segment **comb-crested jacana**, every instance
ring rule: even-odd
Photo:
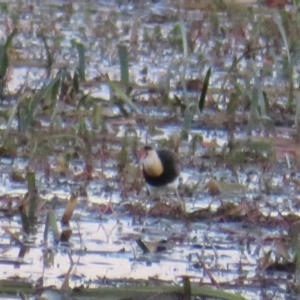
[[[144,178],[147,184],[148,189],[150,193],[154,190],[157,190],[161,188],[165,188],[174,190],[179,200],[184,204],[178,193],[178,187],[180,171],[181,171],[180,160],[179,156],[174,152],[166,149],[162,150],[155,150],[149,146],[144,146],[139,153],[139,158],[142,165],[142,169]]]

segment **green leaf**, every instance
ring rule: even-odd
[[[180,25],[181,32],[182,36],[183,44],[183,48],[184,58],[185,60],[188,59],[188,43],[187,32],[186,27],[183,21],[184,20],[181,20]]]
[[[9,58],[7,52],[12,42],[13,38],[17,33],[18,32],[17,29],[14,29],[10,35],[7,38],[5,43],[0,45],[0,80],[4,80],[3,79],[6,73],[6,71],[9,65]]]
[[[109,85],[111,89],[116,95],[118,98],[130,106],[137,112],[138,112],[138,108],[137,107],[125,93],[122,89],[117,83],[110,81],[109,80]]]
[[[270,105],[267,95],[265,91],[262,91],[264,101],[266,110],[266,112],[269,116],[270,112]]]
[[[59,89],[61,84],[61,80],[59,79],[55,81],[52,86],[50,90],[51,95],[51,99],[50,99],[53,106],[55,106],[57,102],[58,92],[59,94]]]
[[[209,82],[211,71],[211,67],[210,67],[207,72],[204,80],[203,87],[200,98],[199,103],[199,109],[201,113],[202,113],[207,92],[209,84]]]
[[[190,278],[187,276],[183,276],[183,285],[184,295],[184,299],[191,299],[191,287]]]
[[[31,171],[28,171],[26,176],[27,180],[28,188],[29,204],[28,219],[30,227],[34,227],[33,226],[35,222],[35,218],[37,211],[38,194],[36,186],[35,175],[35,173]]]
[[[120,75],[121,81],[126,88],[127,89],[129,85],[129,74],[128,55],[128,51],[126,46],[121,44],[119,44],[118,47],[119,58],[120,64]]]
[[[95,104],[93,108],[92,123],[93,130],[94,129],[98,129],[100,127],[102,119],[102,109],[100,104]]]
[[[230,98],[229,102],[227,106],[227,112],[228,114],[232,114],[235,113],[236,109],[237,109],[238,101],[239,100],[237,95],[236,93],[232,93],[230,96]]]
[[[7,51],[8,49],[11,45],[12,41],[14,37],[18,32],[18,31],[15,27],[14,29],[10,35],[8,36],[4,45],[5,50]]]
[[[79,74],[77,69],[74,73],[73,80],[73,86],[76,94],[77,93],[79,92]]]
[[[143,241],[139,238],[139,239],[136,240],[137,245],[140,247],[144,254],[147,253],[151,252],[149,250]]]
[[[68,73],[67,71],[63,71],[58,73],[56,77],[50,81],[50,82],[34,95],[34,96],[29,102],[24,105],[22,105],[21,103],[23,112],[22,113],[22,127],[21,127],[23,131],[29,130],[40,107],[40,103],[45,100],[48,100],[50,97],[51,103],[52,104],[54,108],[57,100],[57,95],[59,90],[61,79],[67,75]]]
[[[19,104],[20,102],[20,98],[19,98],[16,104],[10,109],[10,113],[7,123],[3,139],[5,141],[7,137],[8,136],[12,126],[12,124],[14,120],[17,113]]]
[[[0,3],[0,9],[1,13],[9,14],[7,13],[9,13],[8,2],[6,3]]]
[[[51,53],[50,48],[47,42],[47,39],[43,32],[40,32],[40,36],[44,45],[46,51],[47,57],[48,76],[49,78],[50,74],[50,69],[52,65],[53,62]]]
[[[283,23],[282,16],[277,12],[279,11],[275,11],[273,16],[273,20],[274,22],[278,27],[280,33],[282,37],[283,42],[286,49],[287,56],[288,60],[288,63],[291,64],[291,58],[290,49],[288,41],[288,39]]]
[[[55,213],[51,210],[48,214],[48,218],[47,218],[49,223],[48,223],[49,228],[53,233],[55,243],[56,242],[58,242],[60,238],[60,236],[57,224],[56,219]]]
[[[5,49],[4,45],[0,45],[0,80],[3,80],[6,73],[6,71],[9,65],[9,61],[7,53]]]
[[[79,60],[77,68],[78,73],[80,80],[85,81],[85,48],[83,43],[79,42],[74,39],[71,40],[72,46],[76,48],[78,52]]]
[[[237,294],[232,293],[222,290],[213,289],[212,287],[206,286],[199,286],[201,287],[194,288],[192,289],[193,293],[197,293],[197,295],[202,296],[210,297],[218,299],[229,300],[247,300],[244,297]]]

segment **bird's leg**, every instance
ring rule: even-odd
[[[110,214],[110,213],[116,216],[118,215],[116,213],[113,206],[111,194],[110,196],[109,203],[105,205],[104,204],[104,208],[100,208],[100,212],[99,215],[101,219],[102,217],[102,216],[106,214]]]
[[[177,198],[181,203],[182,208],[183,212],[186,212],[185,202],[183,198],[179,195],[179,193],[177,189],[175,189],[176,194]]]
[[[149,188],[147,186],[146,188],[148,197],[149,196],[151,196],[151,193]]]
[[[147,193],[149,197],[150,200],[154,202],[160,202],[161,200],[161,198],[158,192],[156,191],[154,190],[156,189],[149,187],[151,186],[147,186]]]

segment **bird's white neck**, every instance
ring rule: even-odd
[[[157,152],[152,150],[153,151],[149,151],[147,155],[142,161],[144,168],[145,172],[150,176],[160,176],[163,172],[163,166],[161,161],[157,154]]]

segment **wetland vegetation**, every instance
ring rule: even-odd
[[[299,299],[299,208],[300,204],[299,141],[300,95],[299,91],[300,51],[300,28],[299,1],[274,0],[248,3],[241,1],[171,1],[167,0],[153,1],[16,1],[0,1],[0,262],[3,267],[0,273],[0,293],[5,297],[52,299],[195,299]],[[174,201],[174,194],[164,195],[162,201],[156,201],[147,195],[137,159],[138,150],[145,144],[173,150],[181,157],[182,171],[179,193],[186,203],[186,212]]]

